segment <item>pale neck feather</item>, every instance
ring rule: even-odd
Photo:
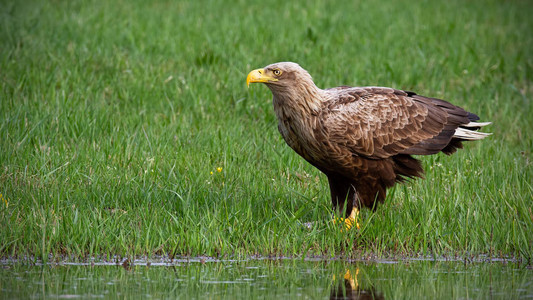
[[[325,94],[323,90],[319,89],[311,80],[307,81],[300,81],[295,85],[289,87],[276,85],[269,85],[273,95],[273,102],[274,110],[279,120],[284,120],[288,119],[295,120],[304,120],[317,115],[322,108]]]

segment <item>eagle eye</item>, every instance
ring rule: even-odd
[[[283,72],[279,69],[275,69],[274,68],[273,73],[275,76],[280,76],[282,73]]]

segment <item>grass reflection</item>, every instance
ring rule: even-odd
[[[0,289],[6,298],[61,297],[110,297],[129,298],[133,297],[218,299],[283,298],[314,299],[370,299],[425,298],[485,298],[504,297],[515,298],[533,295],[533,271],[514,264],[495,263],[469,264],[446,262],[353,263],[341,261],[261,260],[233,262],[204,262],[182,263],[164,266],[156,265],[97,265],[93,266],[63,265],[30,266],[20,264],[3,266],[0,270]]]

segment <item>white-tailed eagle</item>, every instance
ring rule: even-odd
[[[360,207],[375,207],[375,201],[382,202],[386,195],[386,189],[408,178],[423,177],[423,170],[420,162],[411,155],[429,155],[441,152],[451,154],[462,147],[462,141],[481,140],[490,134],[476,131],[491,122],[481,123],[478,116],[443,100],[418,95],[412,92],[383,87],[355,87],[343,86],[327,89],[321,89],[316,86],[308,72],[294,62],[279,62],[250,72],[247,78],[247,83],[265,83],[272,93],[274,110],[278,120],[278,128],[286,143],[301,156],[327,176],[329,183],[333,207],[341,211],[345,207],[346,227],[354,225]]]

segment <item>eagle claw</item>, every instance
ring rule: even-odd
[[[336,224],[342,222],[344,222],[344,227],[346,230],[350,230],[355,224],[356,229],[360,229],[360,225],[358,221],[357,220],[359,214],[359,210],[357,208],[353,208],[351,212],[349,217],[345,219],[346,218],[334,218],[333,221]]]

